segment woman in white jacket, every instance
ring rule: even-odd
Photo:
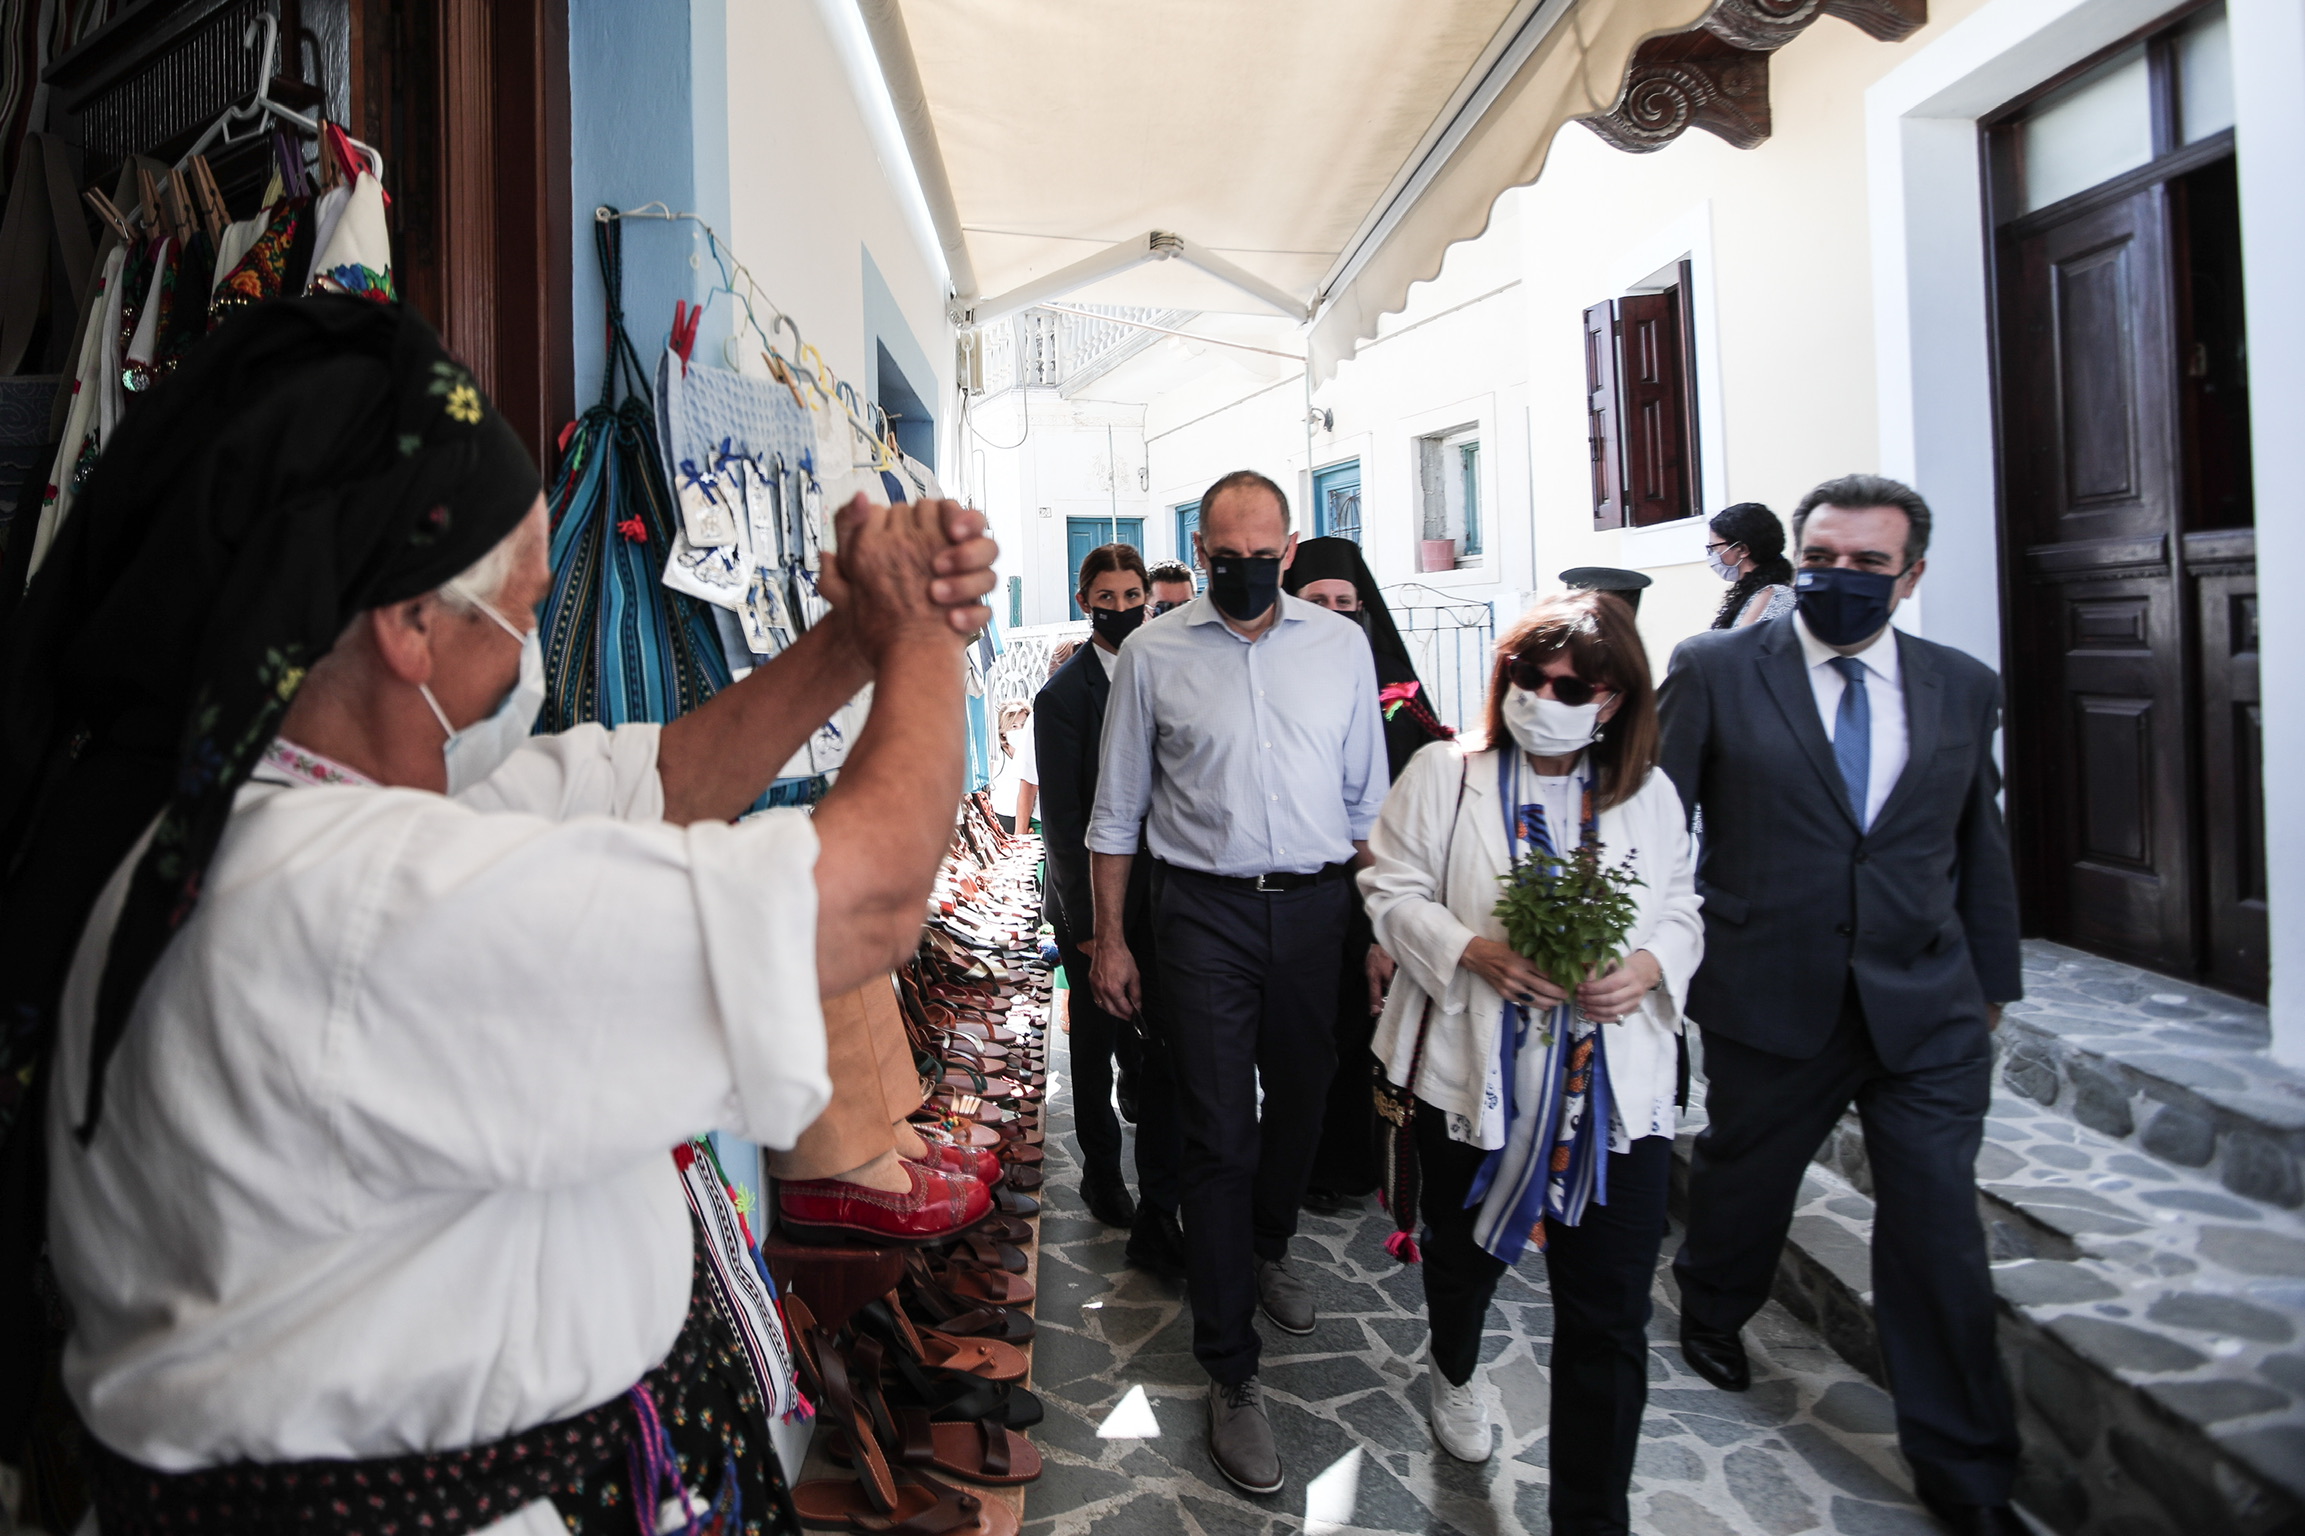
[[[1415,757],[1389,795],[1370,841],[1374,864],[1359,876],[1377,937],[1399,966],[1372,1046],[1392,1082],[1413,1092],[1425,1231],[1423,1259],[1431,1343],[1431,1418],[1437,1440],[1461,1460],[1486,1460],[1492,1436],[1475,1374],[1485,1317],[1498,1277],[1532,1242],[1546,1254],[1554,1314],[1550,1519],[1557,1534],[1628,1531],[1627,1489],[1645,1400],[1649,1295],[1663,1230],[1679,1075],[1680,998],[1703,953],[1687,819],[1674,786],[1657,767],[1655,690],[1631,610],[1611,595],[1579,591],[1539,603],[1500,640],[1487,705],[1489,750],[1434,748]],[[1617,962],[1578,988],[1573,1010],[1562,991],[1508,946],[1494,911],[1516,852],[1562,854],[1596,840],[1606,866],[1630,859],[1638,909]]]

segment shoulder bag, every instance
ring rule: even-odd
[[[1433,1001],[1429,993],[1423,1001],[1406,1086],[1394,1086],[1379,1072],[1373,1086],[1382,1172],[1379,1198],[1394,1218],[1394,1230],[1385,1241],[1386,1251],[1403,1263],[1418,1263],[1421,1257],[1416,1238],[1421,1179],[1414,1127],[1416,1108],[1415,1087],[1420,1075]],[[1455,833],[1468,780],[1470,754],[1460,757],[1460,780],[1436,891],[1445,906]]]

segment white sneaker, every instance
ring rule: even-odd
[[[1469,1463],[1482,1463],[1490,1458],[1492,1437],[1488,1411],[1479,1388],[1480,1374],[1477,1365],[1474,1376],[1463,1385],[1451,1385],[1436,1363],[1428,1366],[1430,1401],[1430,1423],[1437,1442],[1453,1457]]]

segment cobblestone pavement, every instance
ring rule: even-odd
[[[1436,1449],[1426,1428],[1421,1277],[1382,1252],[1389,1225],[1373,1201],[1354,1219],[1306,1218],[1292,1258],[1318,1298],[1320,1325],[1301,1340],[1267,1328],[1263,1379],[1289,1482],[1266,1499],[1237,1494],[1215,1469],[1205,1449],[1205,1378],[1192,1359],[1182,1291],[1123,1265],[1124,1235],[1089,1218],[1078,1199],[1066,1065],[1060,1044],[1051,1115],[1033,1381],[1048,1410],[1036,1437],[1048,1469],[1026,1498],[1026,1536],[1200,1536],[1263,1536],[1306,1529],[1314,1536],[1343,1530],[1533,1536],[1546,1532],[1549,1307],[1539,1259],[1505,1276],[1483,1353],[1490,1403],[1502,1440],[1488,1464],[1468,1467]],[[1662,1536],[1787,1536],[1818,1530],[1861,1536],[1922,1536],[1937,1529],[1913,1503],[1892,1435],[1888,1398],[1775,1303],[1751,1325],[1755,1386],[1743,1396],[1717,1392],[1679,1362],[1671,1283],[1660,1266],[1650,1364],[1651,1394],[1632,1491],[1633,1529]],[[1099,1438],[1099,1426],[1135,1417],[1138,1388],[1159,1430],[1149,1437]]]

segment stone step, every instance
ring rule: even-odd
[[[2045,941],[2028,941],[2024,948],[2026,999],[2008,1008],[1998,1042],[2000,1082],[2011,1092],[2164,1163],[2207,1171],[2230,1194],[2287,1210],[2305,1206],[2305,1073],[2270,1060],[2268,1016],[2264,1007]]]
[[[2030,1513],[2066,1536],[2262,1536],[2305,1529],[2305,1238],[2305,1216],[2235,1197],[2208,1174],[2164,1165],[2006,1091],[1995,1097],[1978,1166],[1979,1194],[2003,1316],[2002,1347],[2022,1421],[2026,1456],[2019,1497]],[[1778,1276],[1777,1297],[1858,1369],[1882,1379],[1872,1311],[1870,1173],[1853,1116],[1826,1141],[1806,1179]],[[1701,1085],[1677,1148],[1682,1171],[1702,1118]]]

